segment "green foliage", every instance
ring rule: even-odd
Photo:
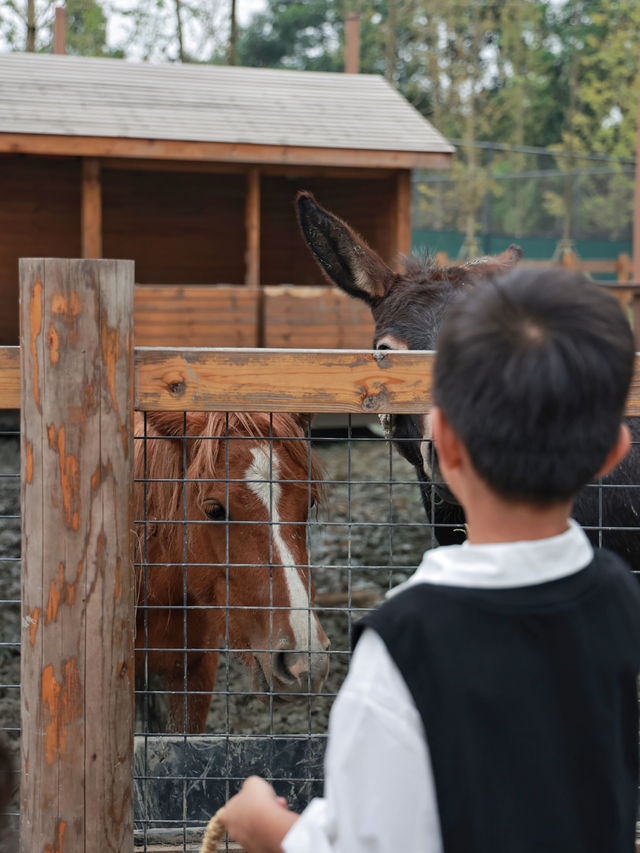
[[[108,48],[106,39],[107,19],[103,7],[95,0],[66,0],[67,27],[66,44],[67,53],[85,56],[106,56],[117,57],[122,55],[122,51],[115,49]]]
[[[331,71],[338,70],[338,28],[332,3],[322,0],[307,0],[301,3],[294,0],[270,0],[264,11],[255,15],[238,40],[238,64],[262,67]]]

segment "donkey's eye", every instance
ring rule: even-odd
[[[211,499],[204,502],[203,507],[205,513],[208,518],[215,521],[221,521],[226,519],[227,515],[225,507],[221,503],[216,500]]]

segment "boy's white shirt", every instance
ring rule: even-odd
[[[443,848],[429,751],[422,722],[407,686],[380,637],[368,628],[362,635],[353,655],[349,672],[332,708],[325,765],[325,796],[312,801],[281,843],[285,853],[382,853],[399,850],[405,853],[442,853]],[[480,545],[469,544],[441,547],[426,552],[419,567],[409,580],[389,593],[423,582],[452,586],[484,588],[508,588],[538,584],[568,576],[586,567],[593,558],[593,548],[581,527],[571,519],[566,533],[542,540]]]

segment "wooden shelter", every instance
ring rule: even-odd
[[[0,58],[0,280],[4,308],[0,314],[0,345],[18,341],[18,257],[38,256],[134,259],[136,276],[135,338],[138,345],[279,346],[369,346],[371,321],[367,309],[328,288],[297,231],[293,203],[298,188],[310,189],[322,203],[349,221],[388,262],[410,249],[411,168],[446,168],[453,149],[434,128],[379,76],[317,73],[212,66],[135,64],[117,60],[34,54],[4,54]]]

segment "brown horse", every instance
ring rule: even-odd
[[[321,471],[304,435],[308,416],[188,412],[147,414],[136,413],[135,514],[138,529],[136,671],[142,674],[146,655],[149,670],[165,678],[169,697],[169,725],[172,730],[204,731],[221,649],[236,648],[251,669],[254,690],[263,698],[290,699],[296,694],[320,691],[328,675],[328,640],[312,607],[314,594],[306,545],[306,517],[319,496]]]
[[[309,192],[301,192],[296,199],[298,217],[303,236],[320,267],[331,283],[369,304],[375,323],[373,346],[377,349],[435,350],[439,330],[450,300],[462,289],[479,281],[512,269],[522,257],[522,250],[513,244],[502,254],[440,268],[432,258],[407,257],[404,272],[393,272],[349,225],[319,205]],[[640,483],[640,418],[630,418],[629,423],[634,441],[632,451],[623,462],[603,480],[603,487],[587,487],[578,494],[573,515],[586,529],[594,545],[603,545],[617,551],[636,569],[640,568],[639,493],[636,484]],[[464,513],[443,480],[431,439],[430,415],[395,415],[385,424],[399,451],[415,466],[426,512],[440,544],[451,544],[464,540]]]

